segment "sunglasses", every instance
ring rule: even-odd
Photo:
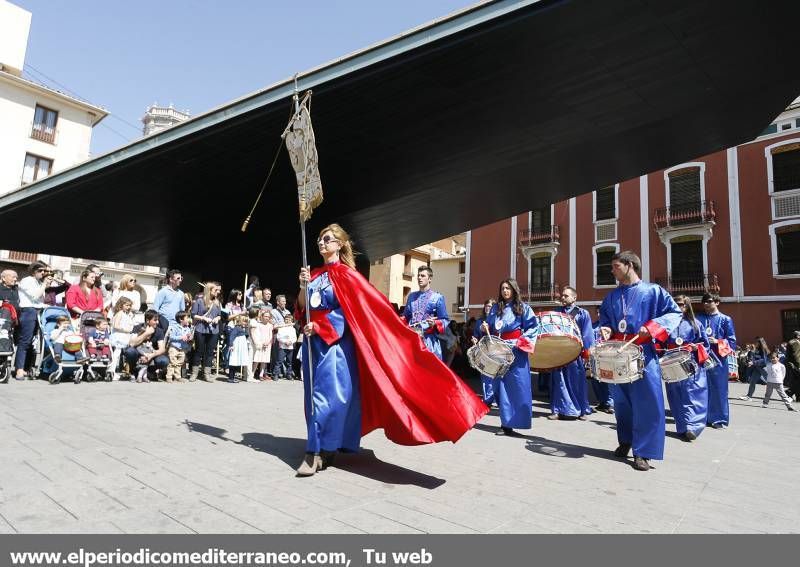
[[[326,245],[332,242],[339,242],[339,240],[335,238],[328,235],[325,235],[325,236],[321,238],[318,240],[318,244],[322,244]]]

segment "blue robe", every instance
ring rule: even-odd
[[[672,415],[675,421],[676,431],[679,435],[690,431],[698,437],[705,427],[708,409],[708,392],[706,372],[699,360],[696,351],[691,354],[693,359],[698,366],[698,372],[684,380],[665,384],[667,398]],[[669,342],[674,344],[677,338],[681,338],[684,345],[691,343],[703,345],[707,350],[711,350],[702,327],[696,321],[694,325],[684,317],[677,328],[670,335]]]
[[[609,384],[593,378],[590,382],[594,393],[598,403],[598,407],[613,408],[614,405],[612,392],[613,384]],[[592,324],[593,330],[593,334],[594,344],[598,344],[602,339],[599,332],[599,321]]]
[[[444,296],[432,290],[424,292],[417,291],[409,293],[403,315],[409,325],[419,324],[424,332],[424,341],[427,348],[441,360],[443,359],[442,349],[439,337],[444,334],[446,328],[449,324],[449,316],[446,309]],[[430,316],[436,317],[437,321],[433,327],[424,321]]]
[[[708,389],[708,410],[707,423],[711,425],[720,424],[729,425],[728,381],[729,375],[727,356],[719,356],[719,344],[711,344],[711,354],[717,361],[717,366],[707,371]],[[733,321],[729,316],[719,313],[712,315],[701,313],[696,316],[698,322],[705,331],[708,339],[727,340],[730,349],[735,351],[737,345]],[[710,334],[707,329],[711,329]]]
[[[482,398],[485,403],[490,406],[497,401],[493,388],[493,377],[481,374]],[[477,339],[480,335],[476,333],[480,331],[485,320],[484,318],[479,318],[475,323],[473,334]]]
[[[551,371],[551,384],[550,407],[553,414],[575,417],[592,414],[592,409],[588,402],[586,374],[583,356],[579,356],[577,359],[560,368]],[[587,353],[594,343],[594,333],[590,316],[586,310],[573,305],[569,310],[565,307],[558,307],[556,311],[566,313],[573,317],[581,334],[583,345],[582,354]]]
[[[358,368],[354,342],[327,273],[323,272],[308,284],[309,298],[317,291],[321,300],[318,306],[311,305],[312,317],[315,311],[331,311],[324,315],[340,338],[329,345],[317,334],[305,338],[302,347],[302,355],[304,390],[304,401],[307,429],[306,452],[335,451],[341,449],[354,452],[359,449],[361,434],[361,409]],[[311,346],[311,354],[314,367],[312,392],[309,377],[309,341]],[[312,399],[314,411],[312,415],[311,409]]]
[[[532,421],[532,403],[531,380],[528,353],[514,346],[518,339],[510,339],[506,342],[513,346],[514,361],[505,375],[501,378],[493,378],[491,387],[498,404],[502,427],[517,429],[530,429]],[[496,303],[486,318],[491,334],[496,336],[517,331],[528,340],[534,341],[538,321],[529,305],[523,304],[523,315],[516,315],[508,304],[501,307]],[[482,337],[484,329],[476,328]]]
[[[613,391],[618,442],[632,446],[634,456],[650,459],[663,459],[665,436],[665,420],[663,390],[660,369],[652,340],[640,345],[643,350],[645,364],[642,378],[628,384],[616,384]],[[647,327],[654,339],[663,341],[679,324],[682,314],[672,297],[661,286],[640,281],[632,285],[620,285],[606,296],[602,303],[600,311],[600,326],[611,328],[616,340],[628,340],[636,334],[642,326]],[[620,336],[619,323],[623,318],[627,325],[624,336]]]

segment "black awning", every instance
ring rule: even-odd
[[[800,2],[656,0],[544,1],[491,3],[300,76],[300,88],[313,88],[312,115],[317,138],[325,200],[308,225],[311,238],[323,225],[336,220],[352,233],[365,259],[375,259],[752,139],[800,93],[793,34],[779,34],[775,24],[799,19]],[[3,248],[148,264],[176,266],[203,277],[238,278],[246,268],[279,287],[293,282],[300,257],[294,178],[285,151],[247,234],[239,228],[262,184],[291,111],[291,82],[285,82],[167,131],[0,198]],[[68,222],[82,226],[71,239],[53,238],[50,228]]]

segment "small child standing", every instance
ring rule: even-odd
[[[251,340],[253,348],[253,373],[257,380],[269,380],[267,373],[269,366],[271,355],[271,348],[273,336],[273,326],[271,320],[270,311],[266,309],[260,309],[255,324],[251,326]]]
[[[772,352],[769,357],[769,362],[766,366],[767,379],[766,390],[763,400],[762,407],[766,408],[770,400],[773,391],[777,391],[778,395],[785,404],[789,411],[797,411],[792,405],[791,400],[784,390],[783,383],[786,373],[786,368],[779,360],[779,354],[776,352]]]
[[[191,319],[189,313],[185,311],[179,311],[175,317],[175,321],[171,322],[168,330],[169,336],[169,345],[168,352],[169,362],[165,376],[166,381],[170,383],[174,380],[178,382],[183,382],[182,372],[186,359],[186,355],[191,349],[194,331],[191,325]]]
[[[88,345],[87,349],[92,362],[99,359],[104,362],[108,362],[111,356],[110,339],[111,334],[108,321],[105,318],[95,319],[95,326],[87,329],[86,334]]]
[[[284,318],[285,325],[279,328],[276,333],[276,339],[278,343],[278,348],[274,379],[277,380],[283,378],[290,380],[294,380],[295,378],[292,366],[292,360],[295,343],[297,342],[298,336],[293,324],[293,317],[287,313]]]
[[[248,336],[249,318],[246,313],[235,316],[233,328],[229,331],[229,340],[230,344],[229,351],[228,369],[229,377],[227,381],[230,383],[236,383],[236,371],[243,372],[243,378],[246,379],[247,368],[251,365],[251,360]]]

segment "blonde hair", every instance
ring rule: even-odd
[[[117,301],[113,308],[114,313],[122,312],[125,304],[132,304],[132,300],[126,297],[120,297]]]
[[[136,279],[133,275],[129,274],[124,274],[121,278],[119,284],[119,289],[125,291],[129,291],[129,284],[136,281]],[[135,288],[135,284],[133,287]]]
[[[218,306],[220,303],[219,294],[215,300],[211,300],[211,289],[214,287],[219,287],[221,290],[221,283],[214,281],[210,281],[205,283],[204,291],[203,296],[203,300],[206,310],[210,309],[215,301]]]
[[[336,223],[332,223],[320,231],[319,238],[321,238],[326,232],[330,231],[340,244],[339,259],[342,263],[354,269],[356,268],[355,259],[355,253],[352,242],[349,235],[341,226]]]

